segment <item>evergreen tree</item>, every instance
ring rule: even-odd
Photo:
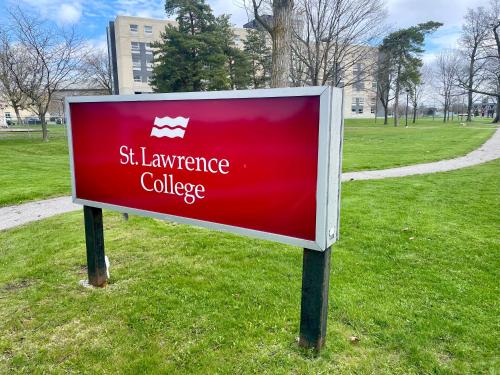
[[[410,86],[412,84],[418,84],[420,77],[419,69],[422,65],[422,61],[419,55],[424,51],[423,47],[426,35],[434,31],[442,25],[441,23],[431,21],[405,29],[399,30],[390,34],[384,39],[382,44],[379,49],[381,56],[386,60],[381,62],[383,66],[389,66],[393,73],[394,79],[394,97],[395,101],[394,110],[394,125],[397,126],[399,122],[398,109],[401,88]]]
[[[272,62],[271,53],[271,49],[267,44],[265,32],[258,30],[249,30],[245,41],[244,42],[244,50],[247,55],[251,65],[252,71],[252,83],[254,88],[268,87],[270,85],[271,75],[271,66]]]
[[[224,50],[224,42],[221,38],[223,34],[220,29],[221,19],[214,16],[210,7],[204,0],[167,0],[165,6],[167,15],[177,14],[178,27],[168,26],[162,34],[162,40],[154,45],[157,49],[155,53],[155,66],[153,70],[152,84],[156,92],[194,91],[217,90],[230,88],[230,81],[228,71],[228,58]]]
[[[217,20],[218,40],[226,58],[225,67],[227,70],[227,76],[230,88],[233,89],[242,89],[247,88],[251,85],[252,79],[252,68],[247,54],[237,48],[235,44],[235,36],[227,15],[221,15]]]
[[[240,50],[236,48],[230,49],[229,58],[229,73],[231,85],[231,89],[245,89],[250,87],[253,84],[252,77],[253,72],[252,67],[250,60],[248,56],[245,52]]]

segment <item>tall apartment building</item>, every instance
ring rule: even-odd
[[[376,114],[381,115],[382,107],[377,97],[377,83],[374,78],[369,72],[373,65],[372,61],[359,62],[353,65],[349,70],[345,72],[346,77],[346,81],[351,80],[352,84],[344,87],[344,118],[374,118]]]
[[[112,80],[115,93],[124,94],[145,93],[153,91],[149,83],[152,72],[153,62],[153,54],[152,43],[160,40],[162,31],[169,25],[175,26],[177,22],[169,20],[160,20],[147,18],[124,16],[117,16],[115,21],[110,22],[107,29],[108,53],[112,70]]]
[[[153,52],[152,43],[161,40],[161,32],[169,25],[174,26],[178,25],[176,21],[137,17],[125,16],[117,16],[115,20],[110,22],[107,29],[108,53],[112,69],[112,76],[114,91],[120,94],[132,94],[149,93],[153,91],[149,83],[152,72],[153,64]],[[235,38],[235,42],[238,47],[243,47],[243,41],[246,36],[246,29],[234,28]]]
[[[107,29],[108,43],[108,53],[111,61],[113,84],[115,93],[124,94],[136,94],[153,92],[149,83],[153,67],[153,56],[151,44],[161,39],[160,35],[167,25],[175,26],[177,22],[170,20],[161,20],[148,18],[124,16],[117,16],[115,20],[110,22]],[[344,118],[373,118],[377,110],[376,99],[376,82],[368,75],[363,75],[363,79],[344,88]],[[234,28],[235,42],[238,47],[243,48],[243,42],[246,37],[247,30],[243,28]],[[363,64],[359,63],[352,67],[351,71],[345,72],[346,76],[351,78],[363,72]],[[249,28],[255,28],[255,23],[250,22],[243,27]]]

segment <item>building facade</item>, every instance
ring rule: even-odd
[[[153,64],[153,52],[152,43],[161,40],[161,33],[167,25],[175,26],[176,22],[168,20],[160,20],[147,18],[124,16],[117,16],[114,22],[110,22],[107,30],[108,46],[108,52],[112,69],[112,76],[114,91],[118,94],[135,94],[153,92],[149,83],[152,72]]]
[[[154,92],[150,83],[153,67],[153,52],[152,43],[156,42],[161,40],[161,32],[168,26],[177,26],[176,21],[137,17],[123,16],[117,16],[115,20],[110,22],[107,29],[108,53],[112,70],[113,87],[116,94],[137,94]],[[360,64],[356,64],[346,72],[346,82],[359,75],[363,77],[355,83],[344,88],[344,118],[373,118],[378,109],[376,90],[376,83],[371,75],[365,73],[364,68],[370,64]],[[242,49],[248,28],[256,28],[256,23],[249,22],[242,28],[233,28],[236,46]]]
[[[47,123],[53,123],[60,124],[64,122],[65,111],[64,104],[65,98],[68,96],[86,96],[109,95],[108,90],[97,88],[79,88],[73,87],[55,91],[51,99],[45,119]],[[9,103],[0,101],[0,126],[5,126],[17,124],[18,120],[15,111]],[[20,117],[23,124],[40,124],[38,116],[33,110],[28,107],[19,110]]]
[[[161,34],[167,26],[177,26],[177,21],[137,17],[125,16],[117,16],[115,21],[110,22],[107,29],[108,53],[112,70],[112,76],[114,92],[118,94],[134,94],[149,93],[153,92],[150,83],[153,67],[153,49],[152,44],[161,40]],[[246,33],[246,29],[234,28],[236,46],[242,48]]]

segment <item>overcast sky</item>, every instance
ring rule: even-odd
[[[5,5],[17,6],[17,5],[38,11],[42,17],[53,20],[61,25],[67,26],[76,25],[80,33],[98,47],[105,47],[105,30],[107,23],[118,15],[128,15],[159,18],[165,18],[164,8],[164,1],[160,0],[19,0],[0,0]],[[440,49],[456,47],[457,40],[459,35],[464,14],[467,8],[474,7],[487,4],[488,0],[386,0],[389,15],[387,22],[394,29],[413,25],[430,20],[438,21],[444,23],[443,27],[428,39],[424,59],[429,62]],[[243,0],[208,0],[216,15],[224,13],[232,15],[232,22],[237,26],[242,26],[247,20],[247,13],[241,4]]]

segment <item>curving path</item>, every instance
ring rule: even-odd
[[[366,180],[390,178],[449,171],[471,166],[483,163],[500,158],[500,128],[498,128],[492,137],[479,148],[464,156],[452,159],[435,162],[419,164],[402,167],[378,170],[342,173],[342,181]],[[60,197],[44,200],[31,202],[19,205],[0,208],[0,230],[9,229],[27,223],[39,220],[59,214],[82,209],[80,205],[73,204],[70,197]]]
[[[499,127],[490,139],[477,149],[464,156],[446,160],[442,160],[437,162],[424,163],[401,167],[387,169],[342,173],[342,181],[365,180],[380,179],[432,173],[449,171],[463,168],[483,163],[500,158],[500,129]]]

